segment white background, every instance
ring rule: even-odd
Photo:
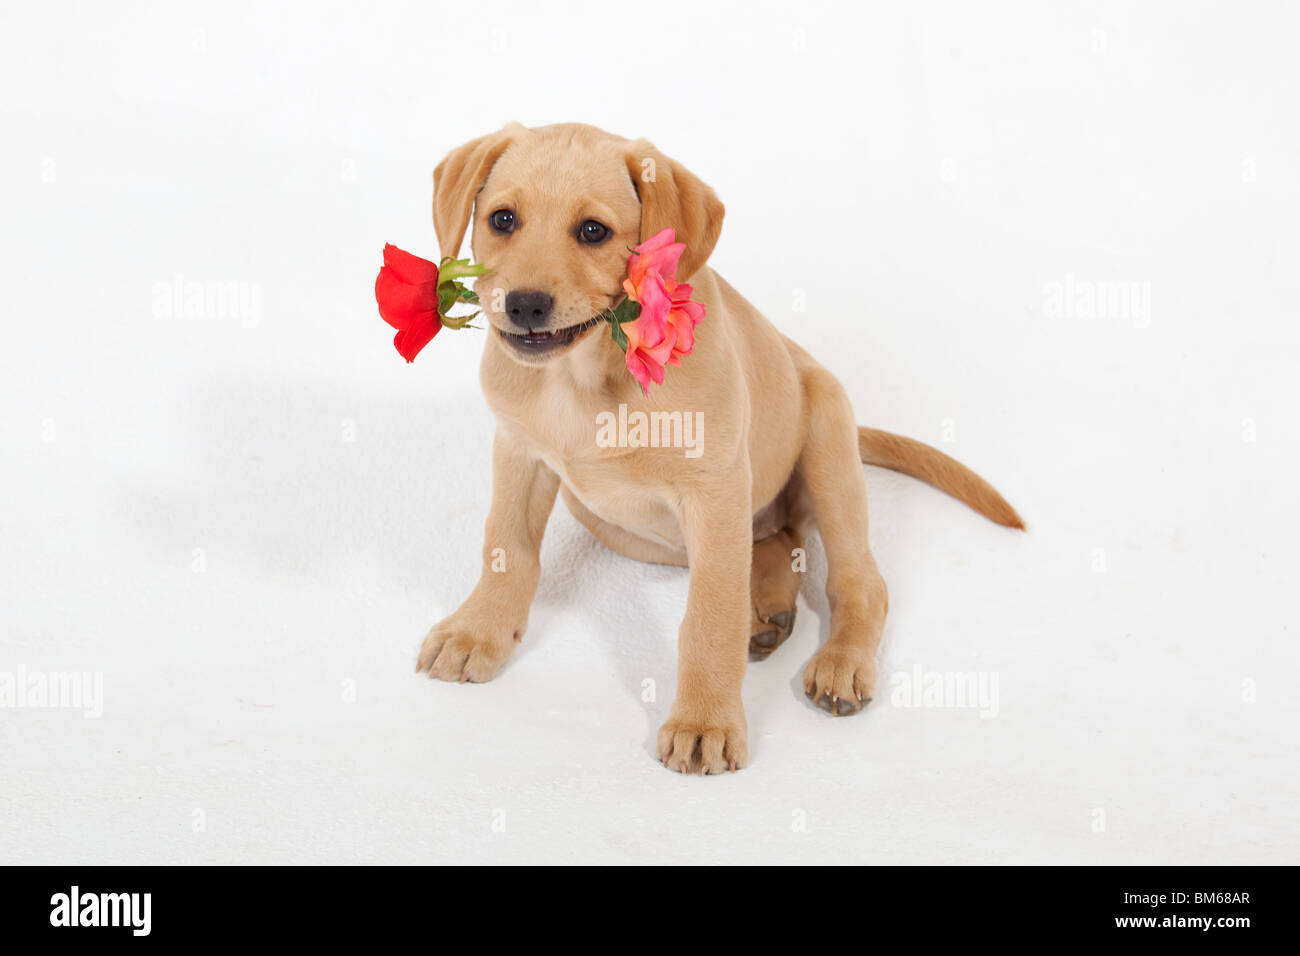
[[[1281,3],[788,4],[746,9],[703,3],[518,4],[8,5],[0,35],[3,342],[0,346],[0,669],[102,671],[104,716],[54,709],[0,709],[0,862],[1297,862],[1296,508],[1300,170],[1294,7]],[[488,495],[491,420],[476,383],[482,332],[445,333],[409,367],[396,355],[371,293],[384,241],[433,258],[430,170],[452,146],[513,120],[532,125],[574,120],[649,139],[714,185],[729,209],[713,266],[845,381],[862,422],[934,442],[989,477],[1027,518],[1028,536],[1002,530],[920,483],[871,468],[872,543],[892,592],[877,697],[864,717],[833,720],[803,701],[797,677],[826,629],[823,557],[815,548],[795,636],[745,680],[752,767],[724,778],[682,778],[654,764],[652,738],[671,701],[687,572],[637,564],[604,551],[557,506],[527,638],[498,680],[486,686],[433,684],[410,670],[421,636],[473,586]],[[891,701],[891,675],[916,669],[997,675],[998,711],[903,707]],[[1105,289],[1108,282],[1149,293],[1149,313],[1053,306],[1054,289]],[[249,308],[173,309],[172,289],[236,290]]]

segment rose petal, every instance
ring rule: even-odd
[[[384,265],[377,276],[375,287],[375,295],[379,311],[384,320],[397,329],[403,329],[418,321],[421,316],[437,309],[436,287],[430,283],[411,284],[402,280],[396,271]]]
[[[398,278],[410,284],[431,283],[436,286],[438,279],[438,269],[436,264],[405,251],[391,244],[386,244],[384,248],[384,263],[396,273]]]
[[[688,355],[694,350],[694,321],[687,320],[675,323],[676,338],[673,351],[674,357],[682,355]]]
[[[635,252],[646,253],[673,244],[675,240],[675,235],[673,227],[665,227],[635,248]]]
[[[641,317],[648,317],[655,322],[662,325],[672,308],[672,301],[661,282],[658,273],[652,270],[648,273],[638,289],[640,296],[638,300],[641,306]]]
[[[649,270],[654,269],[669,283],[673,281],[679,260],[685,249],[685,244],[675,243],[656,248],[640,254],[635,254],[628,259],[628,275],[639,288],[643,278]]]
[[[626,357],[626,365],[629,371],[640,384],[644,391],[648,391],[648,387],[653,381],[646,363],[635,351],[629,348]]]
[[[429,315],[425,319],[397,332],[394,341],[395,347],[408,363],[412,363],[415,357],[436,335],[442,326],[433,315]]]

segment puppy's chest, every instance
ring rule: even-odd
[[[683,456],[679,449],[638,444],[639,436],[616,431],[599,434],[596,423],[582,429],[570,421],[570,427],[561,430],[554,426],[527,432],[525,437],[538,457],[559,476],[566,488],[592,513],[603,520],[638,535],[678,548],[682,546],[680,523],[675,511],[670,507],[672,463],[666,460],[668,455]]]

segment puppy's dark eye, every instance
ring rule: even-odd
[[[513,211],[506,209],[500,209],[493,212],[489,218],[490,225],[496,231],[500,233],[509,233],[514,230],[516,222]]]
[[[609,228],[594,220],[586,220],[579,227],[577,236],[580,241],[589,244],[598,244],[604,241],[611,233]]]

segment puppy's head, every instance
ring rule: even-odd
[[[486,317],[512,357],[527,364],[541,364],[570,349],[602,323],[598,314],[620,301],[628,256],[634,246],[669,225],[686,247],[677,274],[682,282],[704,264],[718,239],[724,207],[707,184],[644,141],[629,141],[580,124],[567,124],[533,129],[513,125],[452,150],[434,172],[434,222],[442,255],[456,255],[472,220],[474,259],[492,269],[475,285]]]

